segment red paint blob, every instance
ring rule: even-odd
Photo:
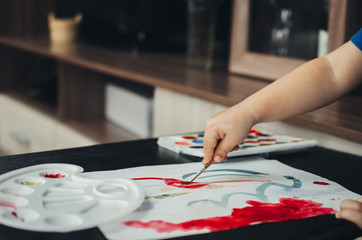
[[[198,136],[185,135],[187,136],[183,136],[182,138],[187,139],[193,139],[193,140],[201,138]]]
[[[148,222],[134,221],[129,221],[122,223],[126,226],[136,228],[146,228],[153,229],[160,233],[166,232],[200,230],[207,229],[210,231],[217,231],[246,226],[257,223],[281,221],[310,217],[327,214],[331,214],[335,213],[335,210],[331,208],[322,208],[323,203],[319,203],[309,200],[305,200],[294,197],[292,198],[280,198],[278,203],[267,203],[255,201],[246,201],[247,204],[252,205],[242,208],[234,208],[229,216],[214,217],[210,218],[193,220],[180,223],[173,223],[156,220]]]
[[[182,141],[180,142],[175,142],[175,144],[180,145],[193,145],[193,143],[191,142]]]
[[[262,134],[262,132],[258,130],[255,129],[251,129],[249,132],[249,134],[254,134],[258,135]]]
[[[317,181],[314,181],[313,184],[320,185],[331,185],[329,183]]]
[[[150,177],[148,178],[133,178],[133,180],[163,180],[165,184],[171,186],[179,188],[185,188],[194,189],[204,187],[204,186],[209,185],[209,183],[205,183],[193,182],[191,183],[187,181],[183,181],[176,179],[168,178],[164,178]]]
[[[41,176],[48,178],[65,178],[66,176],[65,174],[57,173],[45,173]]]

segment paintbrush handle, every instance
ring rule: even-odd
[[[199,176],[210,166],[214,163],[214,160],[211,160],[211,161],[204,165],[203,166],[200,170],[194,177],[190,182],[189,180],[190,184],[192,182]]]
[[[205,170],[215,162],[213,158],[211,161],[204,165],[205,166]]]

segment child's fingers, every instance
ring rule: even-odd
[[[220,141],[216,148],[215,152],[214,157],[215,162],[219,162],[223,161],[227,159],[227,154],[233,150],[236,149],[235,142],[230,138],[227,137]]]
[[[204,156],[202,162],[204,165],[208,163],[212,160],[214,155],[214,151],[215,147],[206,146],[206,148],[204,145]]]
[[[362,212],[357,210],[348,208],[349,209],[344,209],[336,213],[336,218],[343,219],[353,222],[359,227],[362,229]]]
[[[361,197],[356,200],[347,199],[342,201],[340,205],[341,211],[340,211],[336,213],[336,217],[354,222],[356,224],[362,229],[362,197]]]
[[[362,214],[362,198],[360,198],[356,200],[347,199],[342,201],[340,205],[341,210],[346,209],[350,209],[354,210],[359,211],[361,212],[361,216]]]
[[[214,136],[210,135],[208,131],[206,131],[204,137],[204,142],[203,147],[204,153],[204,157],[202,162],[204,165],[210,162],[213,158],[215,153],[215,149],[217,145],[219,140],[218,136]]]

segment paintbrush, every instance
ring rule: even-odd
[[[211,161],[204,165],[204,163],[201,169],[199,171],[191,181],[188,182],[191,183],[199,176],[210,166],[214,163],[214,160],[211,160]]]

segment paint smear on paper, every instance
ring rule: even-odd
[[[133,180],[163,180],[165,184],[171,186],[181,188],[185,188],[194,189],[203,187],[208,185],[210,183],[204,183],[194,182],[190,183],[189,181],[184,181],[176,179],[170,178],[163,178],[151,177],[147,177],[145,178],[133,178]]]
[[[291,198],[280,198],[278,203],[273,203],[253,201],[250,200],[245,202],[251,206],[249,206],[242,208],[234,208],[229,216],[224,216],[193,220],[180,223],[172,223],[159,220],[154,220],[149,222],[131,221],[123,222],[124,225],[134,228],[153,229],[160,233],[169,233],[175,231],[181,231],[202,230],[217,231],[235,228],[260,223],[282,221],[310,217],[327,214],[332,214],[336,211],[332,208],[324,208],[322,203],[318,203],[313,201],[300,199],[296,197]]]
[[[331,185],[329,183],[317,181],[314,181],[313,184],[320,185]]]
[[[157,199],[163,199],[171,197],[174,197],[181,196],[189,193],[187,192],[183,192],[181,193],[165,194],[154,196],[146,196],[146,199],[154,198]]]
[[[151,177],[148,177],[144,178],[133,178],[133,180],[163,180],[166,185],[175,187],[180,188],[196,189],[199,188],[203,187],[208,186],[211,184],[220,183],[226,183],[245,182],[272,182],[269,180],[231,180],[223,181],[205,182],[207,183],[194,182],[190,183],[189,181],[185,181],[171,178],[163,178]],[[218,187],[225,187],[223,186],[215,186]]]

